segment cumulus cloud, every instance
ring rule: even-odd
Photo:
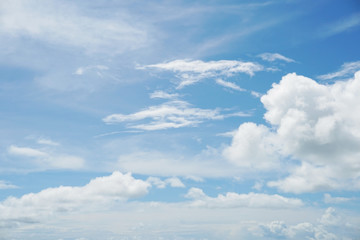
[[[265,61],[272,62],[279,60],[287,62],[294,62],[296,61],[292,59],[284,56],[278,53],[264,53],[259,55],[260,58]]]
[[[301,164],[293,169],[288,177],[282,180],[269,182],[269,186],[277,187],[283,191],[296,193],[336,189],[358,189],[360,185],[360,164],[358,160],[360,156],[360,120],[359,109],[360,96],[358,92],[360,88],[360,71],[355,76],[347,81],[337,82],[331,85],[322,85],[311,79],[294,74],[289,74],[283,77],[281,81],[273,86],[261,99],[266,111],[264,118],[273,127],[270,128],[252,123],[245,123],[241,125],[233,138],[232,144],[226,148],[223,153],[225,157],[239,166],[256,168],[258,162],[259,169],[274,165],[279,157],[298,160]]]
[[[239,207],[256,208],[288,208],[299,207],[303,206],[303,202],[299,199],[295,198],[287,198],[276,194],[272,195],[257,193],[240,194],[232,192],[229,192],[224,195],[220,194],[216,197],[210,197],[205,194],[201,189],[197,188],[191,188],[185,196],[192,199],[191,206],[197,207],[220,208],[235,208]]]
[[[246,91],[246,90],[240,87],[234,83],[232,82],[225,81],[221,79],[216,79],[216,83],[226,88],[228,88],[238,91]]]
[[[39,167],[44,168],[49,168],[72,169],[78,169],[84,167],[85,161],[83,158],[76,156],[65,154],[55,152],[48,149],[41,150],[34,148],[25,147],[21,147],[12,145],[8,149],[8,154],[15,157],[30,158],[31,162]]]
[[[209,78],[221,77],[222,76],[227,77],[235,75],[233,74],[244,73],[253,76],[257,72],[263,70],[263,66],[257,63],[251,62],[245,62],[232,60],[228,60],[210,61],[206,62],[199,60],[175,60],[168,62],[163,63],[148,65],[138,67],[138,69],[157,69],[163,71],[171,71],[177,74],[176,76],[180,79],[180,83],[178,84],[178,88],[182,88],[186,86],[194,84],[204,79]]]
[[[21,0],[6,0],[2,1],[1,12],[2,17],[0,34],[10,37],[24,37],[33,39],[52,44],[68,45],[84,49],[88,52],[108,51],[115,52],[121,52],[125,50],[137,48],[144,45],[147,35],[145,31],[122,19],[85,14],[75,3],[63,1],[45,1],[31,0],[27,1]]]
[[[184,101],[178,100],[173,100],[156,106],[152,106],[144,110],[131,114],[126,115],[122,114],[113,114],[103,118],[103,121],[108,124],[124,122],[133,122],[142,120],[151,119],[151,121],[147,123],[142,124],[128,125],[129,129],[130,128],[145,130],[157,130],[173,128],[177,128],[189,126],[195,126],[207,120],[221,120],[227,117],[238,116],[249,116],[244,113],[233,113],[227,114],[221,113],[221,109],[206,109],[194,108],[188,103]]]
[[[67,212],[91,211],[100,208],[108,207],[116,201],[124,201],[130,198],[137,198],[147,194],[150,184],[144,181],[134,178],[130,173],[124,174],[117,172],[113,172],[110,176],[100,177],[91,180],[87,185],[79,187],[63,186],[52,188],[48,188],[36,193],[32,193],[26,194],[19,198],[13,197],[9,197],[0,204],[0,209],[1,213],[0,220],[1,223],[10,222],[17,224],[25,222],[35,222],[41,220],[41,218],[49,216],[58,213]]]
[[[318,76],[319,79],[324,80],[328,80],[340,78],[349,77],[355,73],[356,71],[360,70],[360,61],[354,61],[356,62],[352,62],[344,63],[341,67],[339,71],[322,75]]]

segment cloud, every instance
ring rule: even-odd
[[[37,140],[37,143],[40,144],[53,146],[57,146],[61,145],[59,143],[54,141],[50,139],[41,138]]]
[[[216,83],[224,87],[232,89],[238,91],[245,91],[247,90],[243,89],[234,83],[225,81],[221,79],[216,79]]]
[[[354,200],[353,198],[337,197],[333,197],[329,194],[327,193],[325,194],[324,195],[324,202],[327,204],[336,204],[348,202]]]
[[[328,26],[320,33],[322,37],[327,37],[341,33],[347,31],[356,27],[360,25],[360,13],[356,13],[346,18],[336,22],[337,23],[332,23],[332,24]]]
[[[92,211],[98,209],[108,208],[117,201],[124,201],[131,198],[138,198],[148,193],[149,183],[132,177],[130,173],[124,174],[117,172],[113,172],[110,176],[100,177],[91,180],[87,185],[79,187],[63,186],[52,188],[48,188],[36,193],[32,193],[26,194],[19,198],[13,197],[9,197],[0,204],[0,209],[1,213],[0,219],[0,223],[9,222],[16,224],[31,222],[35,222],[55,214],[65,212],[69,212]]]
[[[263,70],[263,66],[259,64],[251,62],[246,62],[231,60],[226,60],[212,61],[206,62],[199,60],[175,60],[170,62],[141,66],[137,69],[157,69],[163,71],[171,71],[177,74],[176,76],[180,79],[180,83],[178,84],[177,88],[182,88],[186,86],[194,84],[206,78],[227,77],[233,76],[234,74],[243,73],[253,76],[255,72]]]
[[[9,154],[13,155],[29,157],[46,157],[48,154],[42,151],[36,149],[25,147],[18,147],[14,145],[11,145],[8,149]]]
[[[0,180],[0,189],[15,189],[19,187],[17,186],[12,184],[6,181]]]
[[[353,78],[346,81],[338,82],[331,85],[322,85],[309,78],[292,74],[285,75],[278,84],[273,84],[272,88],[260,99],[266,110],[264,117],[271,127],[249,123],[242,124],[233,138],[231,145],[224,149],[223,155],[230,161],[241,167],[264,169],[269,169],[277,164],[280,157],[285,164],[285,159],[291,159],[301,163],[293,167],[289,176],[284,179],[276,181],[269,181],[268,186],[277,187],[282,191],[298,193],[340,189],[360,189],[360,164],[358,160],[360,156],[360,116],[357,114],[360,110],[358,103],[360,99],[358,92],[360,88],[360,72],[357,72]]]
[[[27,158],[31,158],[31,162],[39,167],[44,168],[49,168],[72,169],[79,169],[85,166],[85,161],[83,158],[75,156],[59,153],[54,152],[49,150],[50,149],[45,150],[41,150],[33,148],[25,147],[19,147],[12,144],[8,149],[8,154],[11,156],[22,157]],[[52,146],[57,146],[56,144]]]
[[[156,91],[150,94],[150,98],[154,98],[167,99],[175,99],[180,96],[178,95],[180,94],[175,93],[173,94],[167,93],[163,91]]]
[[[164,188],[168,185],[172,186],[170,187],[180,188],[184,188],[185,186],[179,178],[175,177],[168,178],[164,180],[159,179],[161,178],[155,177],[149,177],[146,181],[155,186],[158,188]]]
[[[150,107],[144,110],[131,114],[126,115],[122,114],[113,114],[103,118],[103,121],[108,124],[111,124],[123,122],[131,122],[144,120],[151,119],[151,121],[147,123],[134,125],[132,124],[127,126],[128,128],[132,128],[144,130],[159,130],[173,128],[177,128],[191,126],[195,126],[207,120],[221,120],[227,117],[238,116],[247,116],[247,114],[241,113],[233,113],[227,114],[221,113],[221,109],[206,109],[194,108],[188,103],[184,101],[178,100],[173,100],[160,105]]]
[[[360,70],[360,61],[356,61],[354,62],[344,63],[339,71],[318,76],[319,79],[324,80],[328,80],[340,78],[349,77],[349,76],[354,74],[356,71]]]
[[[264,53],[259,55],[258,55],[261,59],[265,61],[272,62],[279,60],[287,62],[294,62],[296,61],[290,58],[288,58],[278,53]]]
[[[105,51],[112,52],[122,52],[126,50],[138,48],[144,45],[147,39],[147,32],[124,19],[115,16],[91,15],[73,3],[65,1],[51,1],[51,2],[35,0],[26,1],[22,0],[4,0],[1,9],[1,13],[2,17],[0,34],[8,37],[25,38],[29,38],[50,44],[71,46],[83,49],[88,52],[101,52]]]
[[[278,159],[276,152],[276,147],[273,141],[274,135],[266,126],[262,125],[257,125],[253,123],[249,122],[241,125],[233,135],[232,142],[230,146],[226,147],[223,151],[224,157],[237,166],[241,167],[266,170],[267,169],[272,169],[279,166]]]
[[[290,208],[299,207],[303,206],[303,202],[299,199],[293,198],[287,198],[276,194],[272,195],[257,193],[240,194],[232,192],[229,192],[224,195],[220,194],[216,197],[210,197],[205,194],[201,189],[197,188],[191,188],[185,196],[188,198],[193,199],[193,202],[191,202],[191,206],[196,207],[221,208],[235,208],[239,207],[254,208]]]

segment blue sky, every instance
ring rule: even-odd
[[[129,239],[356,239],[360,236],[360,119],[359,115],[360,65],[360,4],[354,0],[214,1],[131,1],[3,0],[0,4],[0,169],[0,239],[56,239],[60,240]]]

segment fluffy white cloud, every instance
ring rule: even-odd
[[[177,128],[189,126],[194,126],[206,120],[219,120],[223,119],[227,117],[238,116],[247,116],[247,114],[241,113],[235,113],[225,114],[221,113],[220,109],[206,109],[194,108],[188,103],[184,101],[178,100],[173,100],[156,106],[152,106],[147,109],[131,114],[126,115],[122,114],[113,114],[108,116],[103,119],[104,122],[109,124],[113,123],[138,121],[148,119],[153,120],[148,123],[134,125],[130,125],[127,127],[136,129],[147,130],[158,130],[172,128]]]
[[[83,11],[72,2],[62,1],[20,0],[3,0],[1,6],[1,12],[2,20],[0,23],[0,34],[9,37],[29,37],[33,39],[52,44],[69,45],[85,49],[88,52],[106,51],[113,52],[120,52],[129,49],[137,48],[144,45],[147,35],[145,31],[122,19],[113,17],[96,16],[96,15],[91,16]]]
[[[286,57],[278,53],[262,53],[264,54],[260,54],[259,56],[262,60],[266,61],[273,62],[277,60],[279,60],[287,62],[296,62],[293,59],[289,58]]]
[[[355,73],[356,71],[360,70],[360,61],[356,61],[354,62],[344,63],[339,71],[322,75],[321,74],[318,78],[322,80],[329,80],[333,79],[340,78],[348,77]]]
[[[170,62],[155,64],[138,67],[138,69],[146,69],[151,68],[175,72],[180,81],[178,88],[182,88],[186,86],[191,85],[202,80],[202,79],[219,77],[221,76],[228,77],[240,73],[244,73],[253,76],[255,72],[263,70],[263,66],[259,64],[251,62],[246,62],[231,60],[226,60],[212,61],[206,62],[199,60],[175,60]]]
[[[264,168],[274,165],[279,157],[290,158],[301,161],[300,166],[294,168],[289,176],[282,180],[269,182],[269,186],[277,187],[283,191],[296,193],[335,189],[359,189],[360,185],[360,116],[357,112],[360,112],[360,96],[358,92],[360,88],[360,72],[358,72],[353,79],[337,82],[331,85],[322,85],[311,79],[294,74],[289,74],[283,77],[279,84],[275,84],[261,99],[266,111],[264,118],[272,125],[271,129],[267,127],[250,123],[242,124],[233,138],[232,144],[224,150],[224,156],[231,161],[242,167],[253,167]]]
[[[232,82],[228,82],[221,79],[216,79],[216,83],[224,87],[232,89],[238,91],[245,91],[247,90],[243,89],[234,83]]]
[[[33,148],[25,147],[19,147],[12,144],[8,149],[8,154],[12,156],[27,158],[31,158],[30,161],[35,165],[42,168],[50,168],[73,169],[78,169],[84,167],[86,161],[81,157],[64,154],[54,152],[49,150],[50,149],[41,150]]]
[[[186,197],[193,199],[190,206],[197,207],[222,208],[235,208],[239,207],[258,208],[287,208],[300,207],[304,204],[300,199],[294,198],[288,198],[275,194],[276,195],[271,195],[259,193],[240,194],[232,192],[229,192],[224,195],[220,194],[216,197],[210,197],[205,194],[201,189],[197,188],[191,188],[186,195]]]
[[[47,217],[54,214],[64,212],[91,211],[100,208],[109,208],[114,201],[123,201],[127,199],[140,197],[147,194],[150,184],[144,181],[132,177],[130,173],[124,174],[117,172],[113,172],[110,176],[100,177],[91,180],[87,185],[80,187],[63,186],[45,189],[38,193],[32,193],[26,194],[19,198],[13,197],[9,197],[0,204],[0,208],[1,214],[0,219],[0,223],[9,222],[16,224],[24,222],[29,222],[36,221],[43,217]]]
[[[275,168],[278,164],[274,139],[274,135],[266,126],[262,125],[257,125],[248,121],[247,123],[242,124],[234,134],[231,145],[224,149],[223,153],[224,157],[236,165],[240,167],[250,168],[257,169],[270,169]]]

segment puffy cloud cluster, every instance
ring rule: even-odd
[[[311,79],[294,74],[285,75],[280,82],[272,87],[261,99],[266,111],[264,118],[273,128],[251,123],[245,123],[241,125],[233,137],[232,144],[224,150],[224,156],[239,166],[248,167],[259,169],[269,168],[278,164],[276,159],[283,158],[291,158],[300,161],[300,166],[294,168],[287,178],[269,183],[270,186],[277,187],[282,191],[298,193],[334,189],[360,189],[360,114],[360,97],[358,93],[360,89],[360,72],[357,72],[354,78],[346,81],[337,82],[331,85],[322,85]]]
[[[42,218],[59,212],[78,211],[91,211],[95,209],[107,207],[115,201],[122,201],[127,199],[140,197],[148,193],[148,188],[151,186],[148,182],[136,179],[129,173],[125,174],[118,172],[114,172],[111,176],[99,177],[92,180],[86,185],[81,187],[62,186],[54,188],[47,188],[38,193],[29,193],[19,198],[13,197],[9,197],[0,204],[0,225],[16,225],[25,222],[35,222]]]
[[[191,188],[185,196],[194,200],[191,202],[191,206],[197,207],[220,208],[234,208],[238,207],[257,208],[289,208],[300,207],[304,204],[300,199],[292,198],[288,198],[275,194],[276,195],[271,195],[259,193],[240,194],[232,192],[229,192],[224,195],[220,194],[216,197],[210,197],[205,194],[201,189],[197,188]]]

